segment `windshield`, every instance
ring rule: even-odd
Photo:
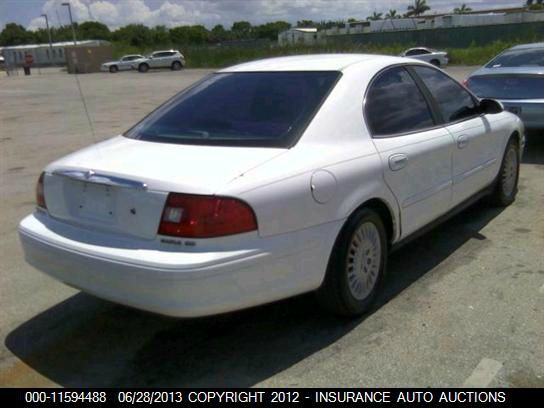
[[[185,144],[240,146],[288,147],[296,141],[332,88],[341,73],[334,71],[317,71],[315,72],[264,72],[222,73],[211,75],[187,90],[181,93],[159,108],[126,133],[126,137],[150,141]]]
[[[486,67],[489,68],[518,67],[540,66],[544,66],[544,48],[536,48],[532,49],[523,49],[507,51],[493,59]]]

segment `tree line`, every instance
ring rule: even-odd
[[[142,24],[130,24],[112,31],[104,24],[94,21],[88,21],[80,24],[74,23],[78,40],[94,39],[111,41],[137,47],[148,47],[171,44],[184,45],[197,45],[216,44],[228,41],[239,40],[253,40],[264,39],[276,41],[279,33],[291,28],[291,23],[284,21],[277,21],[254,26],[248,21],[235,21],[229,29],[219,23],[210,30],[202,25],[181,26],[169,28],[163,25],[148,27]],[[14,23],[8,23],[0,34],[0,46],[6,46],[37,43],[47,43],[49,39],[47,31],[44,27],[31,32],[21,25]],[[397,19],[395,18],[418,17],[431,9],[425,0],[413,0],[413,4],[408,5],[405,14],[400,14],[397,10],[391,9],[386,14],[375,12],[365,20]],[[342,28],[361,19],[350,18],[346,20],[326,21],[302,20],[297,21],[296,27],[313,27],[321,30],[336,27]],[[72,41],[72,28],[68,25],[50,28],[53,42]],[[526,0],[526,6],[531,9],[542,7],[543,0]],[[465,4],[452,10],[456,14],[464,14],[473,10]]]
[[[246,21],[234,22],[229,30],[222,25],[217,25],[210,30],[202,25],[182,26],[169,28],[163,25],[148,27],[142,24],[130,24],[112,31],[104,24],[94,21],[80,23],[74,23],[78,40],[94,39],[118,42],[137,47],[142,47],[162,44],[199,45],[220,43],[225,41],[261,39],[277,40],[279,32],[289,29],[291,24],[284,21],[271,22],[254,26]],[[32,31],[27,30],[21,25],[14,23],[8,23],[0,34],[0,46],[6,46],[37,43],[47,43],[49,39],[47,30],[42,28]],[[70,25],[50,28],[53,42],[69,41],[73,39]]]

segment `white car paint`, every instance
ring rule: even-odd
[[[112,67],[114,67],[115,71],[132,70],[132,65],[134,61],[145,57],[141,55],[135,54],[133,55],[126,55],[122,57],[117,61],[106,62],[101,65],[101,71],[106,71],[111,72]]]
[[[443,51],[438,51],[430,48],[424,47],[415,47],[406,50],[399,56],[411,58],[430,63],[437,66],[446,66],[449,62],[449,58],[447,52]]]
[[[178,145],[141,141],[119,136],[57,160],[45,168],[45,196],[49,211],[38,210],[21,221],[19,231],[26,259],[31,265],[65,283],[100,297],[139,308],[173,316],[199,316],[225,312],[261,304],[317,289],[322,284],[333,245],[343,225],[355,210],[371,200],[384,204],[392,220],[391,246],[449,211],[467,197],[491,184],[496,178],[507,142],[513,133],[523,134],[523,126],[517,117],[507,112],[481,115],[476,118],[398,137],[372,138],[362,113],[365,91],[377,73],[384,69],[401,64],[428,65],[398,57],[344,54],[286,57],[251,62],[224,69],[219,72],[313,71],[341,71],[342,75],[296,144],[290,148],[252,148]],[[235,197],[249,204],[256,215],[259,230],[225,237],[202,239],[173,238],[159,235],[157,229],[168,192],[177,192]],[[112,187],[114,215],[110,218],[81,219],[67,203],[77,202],[85,193],[62,172],[89,172],[143,184],[146,189]],[[470,138],[469,149],[460,149],[455,139],[460,133]],[[400,154],[408,159],[393,171],[391,162]],[[136,214],[127,214],[132,202],[139,206]]]

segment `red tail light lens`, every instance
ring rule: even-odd
[[[464,79],[462,82],[462,84],[464,87],[468,88],[468,79]]]
[[[235,234],[257,230],[256,216],[250,206],[244,202],[233,198],[210,196],[191,195],[175,193],[170,193],[167,199],[160,224],[158,234],[190,238],[209,238]]]
[[[43,209],[47,209],[44,193],[44,174],[46,174],[42,172],[40,176],[36,185],[36,200],[37,206],[43,208]]]

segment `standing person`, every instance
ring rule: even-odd
[[[31,75],[31,66],[33,63],[33,58],[32,54],[28,54],[28,52],[25,56],[24,64],[23,66],[25,75]]]

